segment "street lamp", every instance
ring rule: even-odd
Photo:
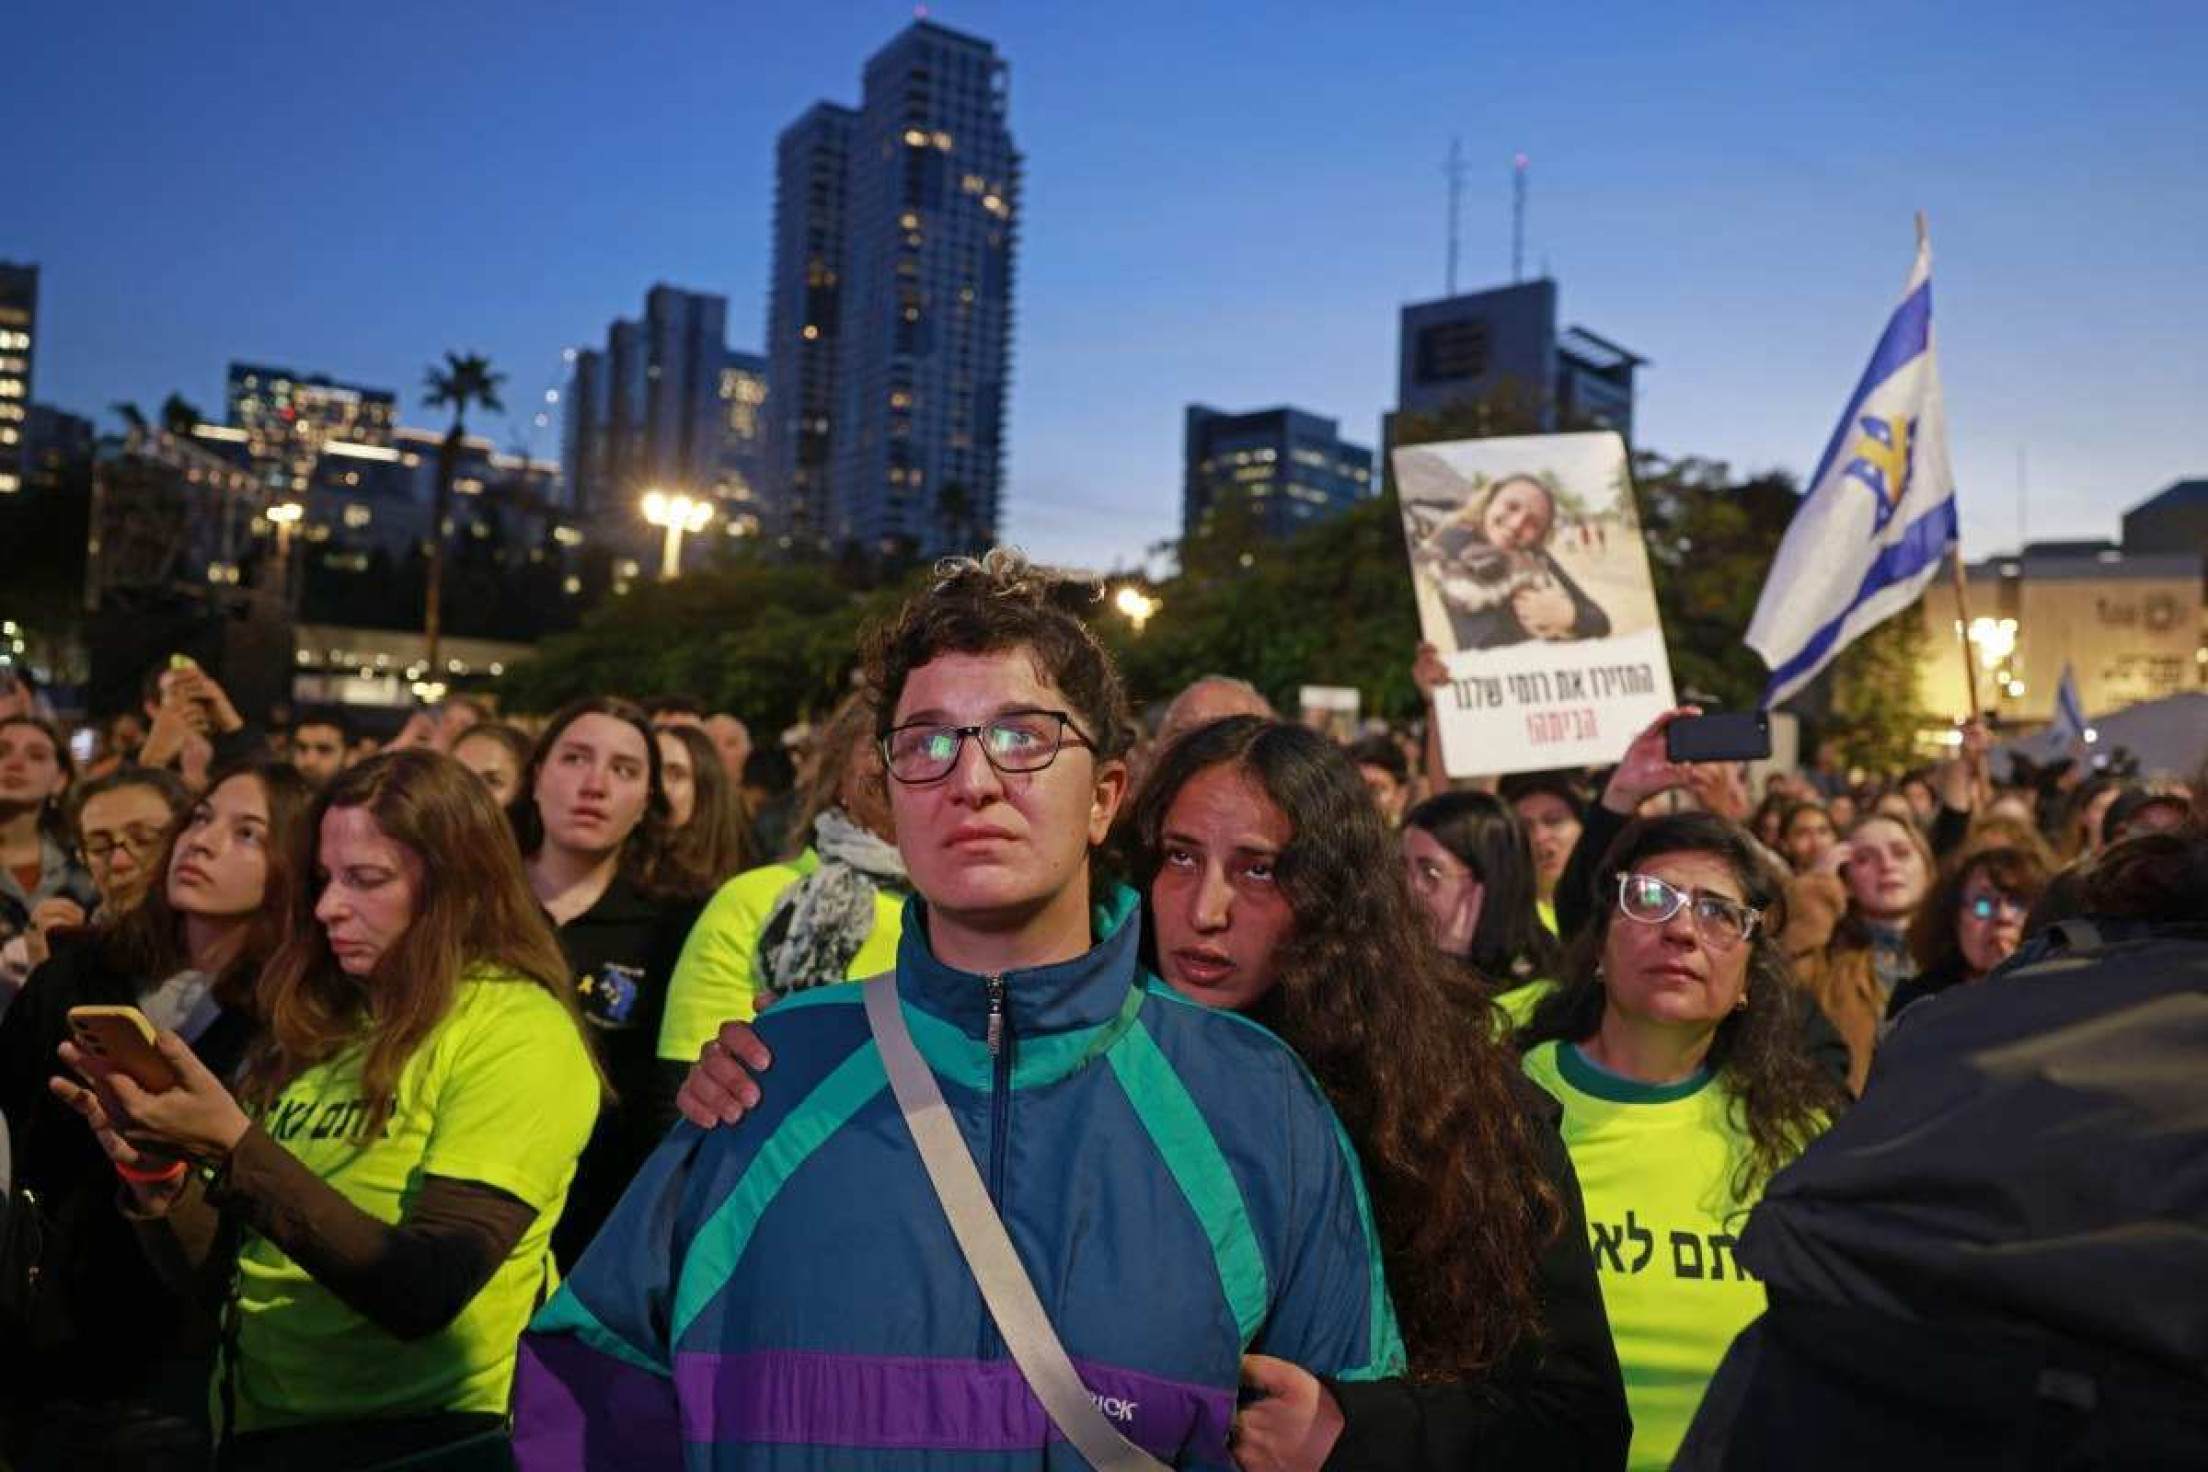
[[[1162,602],[1150,596],[1133,584],[1120,586],[1114,595],[1113,604],[1116,610],[1130,620],[1137,635],[1142,633],[1148,620],[1162,609]]]
[[[673,580],[679,572],[681,542],[684,534],[702,531],[714,512],[710,502],[679,493],[671,494],[649,489],[642,497],[642,512],[648,522],[664,529],[661,580]]]

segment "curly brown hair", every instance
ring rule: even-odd
[[[1957,977],[1963,974],[1958,928],[1962,894],[1973,876],[1982,874],[1997,891],[2020,900],[2028,911],[2044,893],[2052,876],[2049,868],[2031,848],[1991,845],[1966,851],[1947,865],[1915,912],[1907,931],[1907,943],[1921,973],[1953,969]]]
[[[1734,1121],[1748,1136],[1749,1148],[1730,1185],[1736,1201],[1750,1202],[1773,1173],[1792,1160],[1849,1102],[1841,1084],[1811,1057],[1803,1045],[1804,1009],[1815,1005],[1794,982],[1780,939],[1784,926],[1784,880],[1768,866],[1751,836],[1736,823],[1708,813],[1688,812],[1635,820],[1625,825],[1596,869],[1601,885],[1650,858],[1673,853],[1708,854],[1731,869],[1747,904],[1764,914],[1750,941],[1744,1006],[1719,1022],[1706,1061],[1731,1097]],[[1596,1035],[1608,998],[1598,970],[1617,911],[1615,902],[1596,905],[1590,921],[1568,950],[1563,983],[1537,1007],[1518,1039],[1525,1049],[1550,1040],[1578,1045]]]
[[[944,654],[992,654],[1025,647],[1032,654],[1038,674],[1065,693],[1101,761],[1125,755],[1134,731],[1124,688],[1113,660],[1075,607],[1100,602],[1102,587],[1035,566],[1016,550],[999,547],[976,558],[946,558],[937,564],[935,579],[927,590],[907,600],[893,619],[868,631],[863,647],[862,669],[867,692],[874,705],[876,738],[887,738],[904,684],[912,672]]]
[[[1532,1338],[1540,1326],[1534,1264],[1563,1221],[1562,1204],[1540,1165],[1536,1120],[1522,1101],[1516,1059],[1498,1040],[1494,1014],[1431,940],[1428,923],[1410,890],[1394,841],[1347,756],[1322,736],[1296,725],[1238,715],[1203,726],[1170,746],[1138,796],[1121,839],[1128,866],[1146,893],[1162,865],[1162,833],[1175,797],[1191,779],[1213,766],[1230,765],[1251,777],[1288,818],[1292,835],[1275,869],[1295,922],[1279,958],[1279,983],[1252,1012],[1298,1052],[1338,1112],[1367,1172],[1384,1259],[1415,1377],[1435,1380],[1468,1379]]]

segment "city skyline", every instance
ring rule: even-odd
[[[2040,6],[1921,11],[1876,4],[1842,18],[1756,15],[1695,28],[1621,8],[1600,25],[1287,7],[1190,16],[1145,3],[1089,14],[969,3],[934,17],[989,41],[1019,68],[1011,124],[1028,159],[1003,534],[1042,555],[1097,565],[1134,558],[1179,523],[1181,410],[1187,402],[1308,405],[1368,441],[1391,402],[1397,309],[1441,294],[1444,154],[1457,133],[1472,164],[1461,290],[1507,282],[1509,157],[1532,156],[1528,272],[1554,274],[1578,316],[1643,352],[1639,442],[1654,449],[1806,471],[1902,281],[1913,209],[1928,209],[1967,554],[1980,557],[2019,540],[2018,479],[2029,476],[2031,536],[2112,535],[2121,509],[2208,465],[2197,416],[2207,313],[2189,278],[2208,203],[2190,153],[2205,107],[2190,90],[2208,26],[2174,5],[2107,21]],[[556,21],[520,7],[487,6],[461,17],[403,4],[358,38],[334,16],[241,17],[211,4],[146,15],[45,15],[19,22],[28,135],[0,255],[43,266],[37,399],[102,419],[113,400],[214,402],[228,361],[284,361],[404,392],[401,420],[429,423],[410,388],[445,348],[484,350],[505,373],[516,424],[566,377],[560,351],[664,279],[729,296],[731,344],[764,344],[775,135],[816,98],[848,96],[852,70],[911,19],[904,6]],[[251,79],[322,66],[341,38],[355,56],[305,114],[271,117]],[[648,63],[652,93],[575,130],[560,107]],[[88,55],[112,75],[99,90],[69,83]],[[1304,83],[1282,95],[1263,79],[1298,62]],[[267,170],[268,147],[315,163]],[[557,455],[557,417],[530,448]]]

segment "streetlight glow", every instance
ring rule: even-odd
[[[1142,633],[1146,624],[1162,607],[1162,602],[1150,596],[1133,584],[1120,586],[1114,595],[1113,604],[1116,610],[1130,620],[1138,637]]]
[[[664,529],[661,580],[673,580],[679,573],[681,541],[684,535],[701,531],[714,515],[711,501],[679,493],[671,494],[655,489],[645,491],[641,500],[642,515],[649,523]]]

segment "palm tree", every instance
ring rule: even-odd
[[[451,407],[453,420],[440,451],[433,507],[424,614],[426,654],[430,680],[436,681],[440,670],[441,588],[445,549],[445,523],[449,516],[457,462],[465,434],[464,415],[472,404],[497,413],[505,411],[497,391],[505,376],[493,370],[485,355],[445,352],[443,366],[432,365],[425,374],[425,404],[430,407]]]
[[[170,435],[188,439],[205,420],[199,408],[183,398],[181,394],[172,392],[165,399],[160,409],[162,428]]]

